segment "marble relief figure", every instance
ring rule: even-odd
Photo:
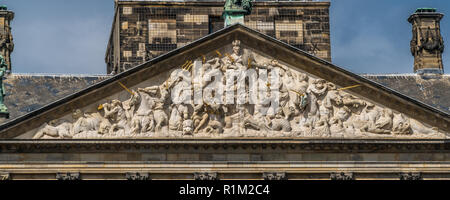
[[[235,40],[229,53],[200,58],[181,71],[176,69],[162,84],[151,85],[131,90],[129,99],[125,101],[114,100],[100,104],[98,112],[85,113],[81,110],[75,110],[70,120],[55,120],[42,125],[34,135],[33,139],[90,139],[139,138],[221,138],[248,137],[266,138],[277,137],[304,138],[431,138],[446,137],[445,133],[440,132],[437,128],[427,126],[396,111],[357,97],[335,84],[291,68],[276,60],[261,55],[248,49],[243,49],[240,41]],[[205,91],[201,101],[193,100],[175,101],[177,95],[184,93],[194,96],[196,88],[201,91]],[[252,69],[253,74],[237,73],[230,79],[228,70],[243,71]],[[233,87],[226,87],[219,91],[217,84],[227,85],[226,82],[233,83]],[[274,101],[262,101],[262,97],[275,97]],[[266,71],[268,75],[263,79],[259,76]],[[237,94],[229,99],[226,93]],[[278,77],[276,85],[270,81]],[[231,104],[226,101],[236,102]]]

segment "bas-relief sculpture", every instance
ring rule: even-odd
[[[234,41],[230,54],[205,57],[199,59],[201,63],[201,70],[204,76],[212,70],[243,69],[251,68],[257,71],[264,69],[269,71],[277,69],[280,71],[279,97],[279,109],[264,114],[259,111],[263,108],[270,110],[270,103],[243,104],[187,103],[175,104],[171,98],[172,93],[181,92],[175,90],[175,86],[185,87],[186,81],[192,82],[195,88],[199,83],[189,77],[181,76],[175,76],[175,70],[162,85],[151,85],[131,91],[131,97],[125,101],[113,100],[99,106],[99,111],[94,113],[85,113],[80,110],[75,110],[72,116],[72,120],[55,120],[42,125],[36,132],[33,139],[100,139],[129,138],[211,138],[256,137],[264,138],[279,137],[304,138],[435,138],[447,137],[445,133],[440,132],[437,128],[430,127],[393,110],[376,105],[351,94],[334,84],[290,68],[274,60],[247,49],[242,50],[239,41]],[[202,81],[200,88],[205,88],[212,82]],[[245,98],[248,98],[249,83],[247,79]],[[226,76],[218,82],[226,82]]]

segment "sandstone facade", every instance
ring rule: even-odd
[[[0,126],[0,174],[4,179],[89,180],[101,179],[108,180],[165,180],[169,179],[194,180],[218,179],[222,180],[245,179],[274,180],[278,179],[299,180],[362,180],[369,179],[386,180],[435,180],[450,179],[450,171],[448,138],[450,119],[448,114],[399,93],[290,46],[266,35],[240,25],[234,25],[127,71],[114,76],[21,117]],[[116,100],[125,101],[130,98],[130,92],[121,87],[121,83],[134,91],[153,85],[162,86],[173,69],[186,69],[185,65],[186,60],[201,60],[198,55],[205,55],[207,61],[218,56],[216,50],[222,54],[221,58],[227,63],[238,63],[249,59],[239,59],[238,54],[234,55],[236,41],[240,39],[244,58],[245,52],[261,54],[266,56],[255,56],[255,61],[268,60],[277,60],[291,70],[307,74],[312,79],[322,79],[334,84],[339,88],[360,85],[344,91],[359,98],[408,117],[430,126],[432,131],[438,131],[442,133],[436,137],[426,137],[390,136],[372,137],[368,136],[339,138],[317,136],[313,137],[278,136],[270,137],[198,137],[182,136],[143,138],[93,138],[85,140],[66,138],[43,138],[36,140],[31,139],[43,124],[71,115],[73,110],[80,109],[87,112],[100,110],[99,105]],[[382,125],[380,121],[375,121],[375,128],[366,130],[378,132],[377,125]],[[256,61],[251,67],[259,67]],[[419,133],[425,133],[427,129],[421,129]],[[395,136],[395,130],[389,131]]]

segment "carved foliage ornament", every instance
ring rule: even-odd
[[[423,28],[417,26],[419,25],[413,25],[413,37],[411,41],[411,52],[413,56],[419,55],[423,49],[431,53],[443,53],[444,49],[444,42],[438,27],[434,28],[429,28],[431,27]]]
[[[0,181],[4,181],[11,180],[11,177],[9,173],[0,173]]]
[[[194,173],[194,180],[218,180],[218,178],[217,173],[201,172],[203,173]]]
[[[70,119],[58,119],[44,124],[35,132],[34,139],[98,139],[107,138],[204,137],[215,138],[238,137],[267,137],[322,138],[400,138],[441,138],[447,136],[436,128],[427,126],[402,114],[354,96],[349,93],[343,88],[339,89],[337,85],[290,68],[274,60],[246,49],[242,51],[240,41],[234,41],[230,52],[207,57],[203,56],[194,62],[189,61],[179,69],[173,71],[163,83],[128,91],[132,96],[126,101],[113,100],[102,104],[96,112],[87,113],[76,109]]]
[[[126,173],[126,176],[127,180],[136,181],[141,181],[150,180],[149,174],[147,173],[133,173],[129,172],[131,173]]]
[[[286,173],[282,172],[267,172],[263,173],[263,176],[264,180],[287,180],[287,178]]]
[[[80,175],[80,173],[57,173],[56,175],[56,179],[58,180],[69,181],[81,180]]]
[[[332,173],[330,176],[331,180],[354,180],[354,176],[353,173],[343,172],[339,173]]]
[[[414,173],[410,172],[408,173],[400,173],[400,180],[423,180],[422,174],[420,173]]]

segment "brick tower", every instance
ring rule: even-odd
[[[411,51],[414,58],[414,72],[420,74],[428,73],[435,74],[443,74],[444,72],[443,64],[442,59],[442,54],[444,50],[444,43],[440,31],[440,21],[444,15],[436,12],[436,9],[430,8],[418,8],[416,12],[409,17],[408,21],[412,24],[413,28],[413,37],[411,41]]]
[[[184,46],[200,38],[224,28],[224,21],[223,17],[225,0],[185,0],[181,1],[125,0],[115,0],[116,12],[105,58],[108,74],[114,74],[119,73],[173,50]],[[320,58],[331,61],[330,27],[329,18],[329,12],[330,2],[320,1],[288,1],[254,0],[251,13],[241,13],[240,20],[246,26],[252,29],[275,38],[290,45],[306,51]],[[236,11],[231,8],[228,13]]]

